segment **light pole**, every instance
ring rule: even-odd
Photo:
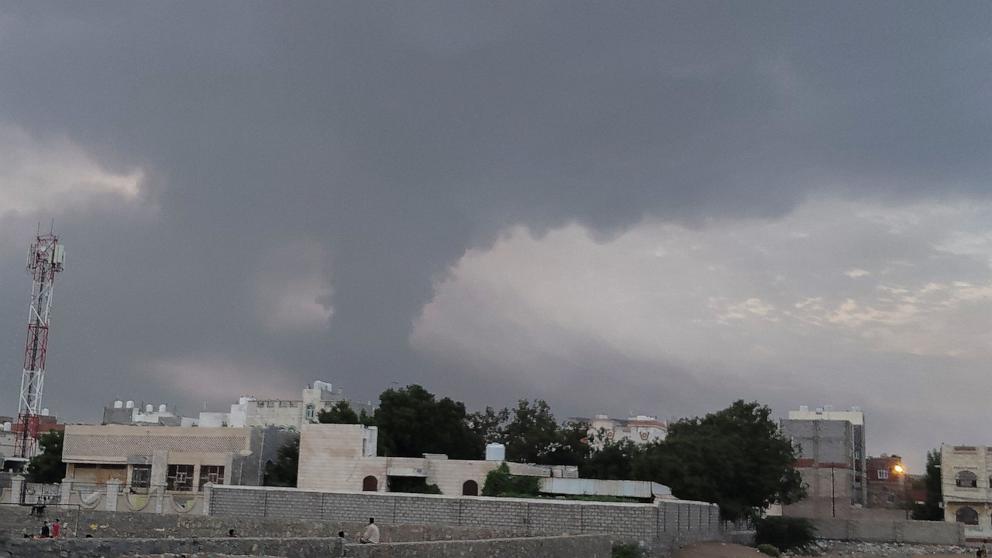
[[[906,519],[910,519],[910,512],[911,504],[910,506],[909,488],[907,481],[907,472],[905,467],[900,463],[898,463],[893,466],[893,472],[899,476],[902,487],[903,505],[905,509]]]

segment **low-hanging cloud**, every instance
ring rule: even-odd
[[[584,327],[583,346],[551,346],[575,363],[635,372],[604,393],[591,376],[577,381],[565,368],[530,369],[527,382],[504,385],[499,374],[524,354],[454,363],[435,344],[427,352],[410,351],[410,338],[421,340],[438,286],[460,273],[475,254],[506,249],[501,237],[523,228],[549,243],[563,235],[596,254],[645,233],[644,226],[720,231],[727,236],[788,219],[812,197],[872,210],[861,227],[908,228],[921,208],[986,203],[989,160],[987,6],[838,3],[590,5],[548,1],[489,5],[457,2],[296,4],[227,4],[9,5],[0,13],[0,122],[42,146],[50,166],[88,179],[80,198],[13,193],[19,209],[0,216],[0,307],[7,316],[24,315],[23,247],[37,223],[56,213],[72,263],[58,288],[48,393],[52,406],[72,417],[95,417],[94,402],[144,389],[161,389],[179,401],[198,388],[195,374],[177,382],[151,371],[150,363],[183,362],[190,354],[229,359],[248,369],[277,369],[290,386],[324,376],[365,400],[393,382],[420,381],[477,404],[545,395],[569,411],[588,412],[606,400],[627,398],[657,375],[702,395],[686,403],[686,412],[702,412],[727,398],[705,392],[701,370],[747,378],[765,368],[725,371],[712,359],[692,360],[692,338],[684,349],[660,349],[654,338],[602,309],[545,306],[518,329],[495,327],[490,334],[511,340],[526,330],[539,340],[558,327],[563,340]],[[638,295],[699,301],[717,322],[713,343],[776,358],[776,344],[753,338],[755,321],[807,330],[861,323],[827,353],[859,348],[865,327],[881,339],[885,320],[919,320],[931,307],[909,318],[899,304],[864,298],[885,276],[876,253],[849,249],[850,232],[838,231],[837,241],[813,255],[796,243],[768,243],[797,267],[831,261],[831,278],[809,275],[811,295],[782,297],[771,274],[743,275],[728,294],[714,278],[657,286]],[[887,266],[896,271],[934,239],[924,236],[886,237]],[[23,324],[0,324],[0,357],[11,365],[3,380],[9,386],[18,366]],[[954,281],[985,284],[977,271],[967,278],[930,266],[933,276],[886,286],[919,290],[932,282],[963,298]],[[959,252],[977,249],[987,231],[979,228],[940,240]],[[714,270],[734,269],[743,247],[713,255]],[[620,274],[583,287],[589,298],[627,280]],[[692,248],[673,241],[643,257],[648,270],[662,251],[677,255]],[[979,264],[948,249],[930,256],[957,266]],[[638,317],[638,296],[616,296],[611,304]],[[904,364],[879,363],[879,377],[894,378]],[[49,179],[20,175],[16,184],[41,184]],[[553,301],[567,294],[533,283]],[[550,257],[537,266],[574,265]],[[284,278],[282,266],[301,272]]]

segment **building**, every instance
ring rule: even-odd
[[[176,427],[171,426],[97,425],[68,425],[65,430],[63,461],[67,464],[66,479],[76,487],[102,485],[114,479],[132,492],[146,492],[153,488],[169,492],[197,492],[208,482],[219,484],[262,485],[265,463],[275,460],[278,449],[286,440],[286,434],[272,429]]]
[[[335,391],[331,383],[316,381],[302,390],[301,399],[259,399],[253,396],[241,396],[237,403],[230,405],[230,412],[200,412],[196,418],[180,416],[166,404],[155,405],[149,404],[135,405],[134,401],[114,401],[112,405],[104,408],[102,424],[224,427],[246,428],[269,427],[289,429],[299,432],[303,424],[317,422],[320,411],[329,410],[340,401],[348,401],[356,413],[363,411],[370,413],[375,410],[371,403],[358,403],[349,401],[340,388]]]
[[[653,416],[638,415],[624,419],[611,418],[607,415],[596,415],[591,419],[581,418],[571,419],[576,422],[585,422],[589,424],[589,433],[593,446],[601,447],[608,442],[614,442],[629,441],[635,444],[646,444],[658,441],[664,440],[667,434],[667,423]]]
[[[798,450],[799,458],[796,465],[807,491],[807,497],[798,503],[783,506],[783,515],[806,517],[848,517],[848,511],[856,502],[854,459],[852,448],[853,430],[851,422],[833,420],[829,421],[797,419],[782,420],[782,430]]]
[[[375,410],[371,402],[363,403],[350,401],[345,396],[342,389],[335,390],[331,383],[316,380],[312,385],[302,390],[300,399],[285,400],[281,399],[258,399],[253,396],[241,396],[237,404],[232,405],[226,421],[215,413],[201,413],[201,419],[213,424],[219,420],[233,427],[250,427],[271,426],[292,429],[300,432],[303,425],[317,422],[319,413],[324,410],[329,410],[340,401],[347,401],[357,414],[363,411],[370,413]]]
[[[992,539],[992,447],[955,445],[942,444],[941,449],[941,485],[943,498],[945,521],[965,524],[967,538]]]
[[[150,404],[135,405],[134,401],[127,401],[115,400],[112,405],[104,408],[102,424],[107,425],[150,425],[173,426],[192,426],[196,423],[195,419],[179,416],[174,411],[170,411],[167,405],[163,403],[157,406]]]
[[[364,491],[381,492],[394,491],[397,486],[436,485],[446,495],[480,495],[488,472],[497,468],[503,461],[498,445],[492,445],[487,451],[489,459],[471,460],[454,460],[439,454],[427,454],[420,458],[376,456],[377,428],[358,425],[320,424],[304,424],[301,435],[297,486],[302,489],[328,491]],[[507,463],[512,474],[540,477],[565,476],[577,477],[577,468],[542,466],[514,463]]]
[[[865,475],[867,466],[866,423],[863,411],[857,407],[852,407],[848,410],[835,410],[833,406],[827,405],[812,410],[807,406],[803,405],[796,411],[789,411],[788,420],[844,421],[851,424],[852,431],[851,442],[851,448],[853,463],[853,484],[852,491],[854,504],[863,506],[867,501],[867,487]]]
[[[904,510],[909,509],[912,503],[911,482],[905,465],[901,457],[897,455],[888,456],[884,454],[878,457],[868,457],[867,462],[866,476],[867,492],[867,506],[873,508],[883,508]]]

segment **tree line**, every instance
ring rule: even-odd
[[[669,425],[666,440],[643,444],[599,438],[605,433],[589,432],[589,425],[580,421],[559,421],[545,401],[520,400],[515,407],[468,412],[464,403],[445,397],[439,398],[420,385],[388,389],[380,395],[380,405],[372,415],[355,411],[346,400],[337,403],[330,409],[319,413],[318,422],[378,426],[379,456],[419,457],[426,453],[443,453],[454,459],[481,459],[487,443],[504,443],[508,462],[577,466],[581,478],[654,481],[668,486],[677,498],[718,503],[724,519],[732,520],[749,517],[773,503],[792,503],[805,496],[800,476],[794,465],[798,454],[771,418],[771,409],[756,402],[736,401],[725,409],[699,417],[682,419]],[[299,443],[283,448],[279,460],[267,470],[266,483],[294,487]]]

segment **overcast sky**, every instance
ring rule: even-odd
[[[547,398],[559,415],[647,413],[666,418],[707,413],[740,398],[759,399],[781,414],[801,404],[864,407],[871,453],[901,452],[918,465],[925,450],[943,442],[991,443],[985,423],[992,380],[992,200],[990,196],[991,6],[977,2],[460,2],[0,3],[0,317],[0,414],[15,413],[29,290],[23,255],[38,223],[54,222],[67,247],[67,265],[57,284],[45,404],[70,420],[97,420],[102,406],[116,398],[177,404],[183,412],[222,408],[243,393],[288,398],[313,379],[329,380],[359,399],[372,399],[387,386],[417,382],[476,407],[509,405],[517,398]]]

